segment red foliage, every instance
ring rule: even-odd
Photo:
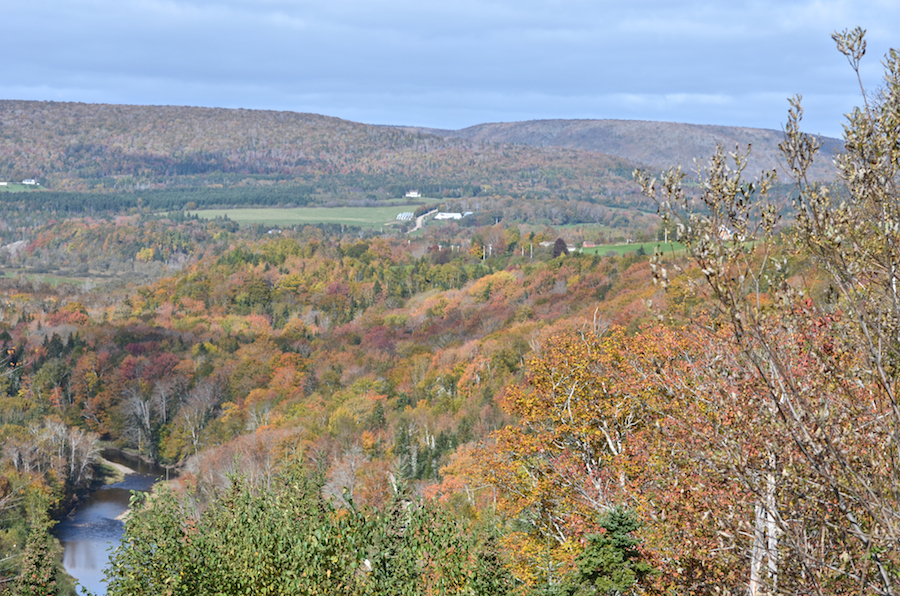
[[[142,375],[145,380],[150,381],[160,379],[170,374],[181,361],[179,357],[171,353],[163,353],[153,356],[143,369]]]

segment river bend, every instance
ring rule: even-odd
[[[103,582],[103,572],[109,561],[112,549],[119,545],[124,531],[123,517],[128,508],[131,491],[148,491],[157,480],[165,476],[165,470],[128,456],[120,452],[109,450],[102,454],[105,459],[133,470],[120,482],[102,487],[90,495],[64,519],[57,524],[56,532],[64,549],[64,566],[66,571],[96,596],[105,596],[106,588]]]

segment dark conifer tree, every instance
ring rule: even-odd
[[[561,238],[557,238],[557,240],[555,241],[552,254],[554,258],[558,257],[562,255],[568,255],[568,249],[565,241]]]
[[[59,592],[55,577],[56,573],[55,557],[50,544],[49,525],[46,520],[41,520],[33,526],[27,540],[24,556],[24,560],[21,573],[12,590],[12,596],[54,596]]]

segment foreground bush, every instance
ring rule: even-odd
[[[508,592],[509,583],[496,560],[490,540],[482,540],[478,534],[467,530],[437,506],[397,499],[383,513],[359,508],[337,509],[322,495],[321,480],[293,464],[277,477],[270,490],[263,494],[236,478],[230,492],[196,515],[187,501],[167,489],[151,500],[136,493],[122,543],[107,572],[109,596],[248,594],[396,594],[499,594]]]

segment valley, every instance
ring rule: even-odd
[[[883,529],[893,492],[868,482],[890,482],[896,462],[877,453],[894,438],[892,365],[878,342],[866,342],[860,319],[889,337],[892,278],[882,266],[900,227],[871,227],[877,194],[830,161],[841,142],[827,139],[817,159],[790,127],[803,184],[771,177],[779,138],[772,131],[624,121],[544,121],[484,125],[456,131],[366,125],[323,116],[286,112],[2,100],[0,104],[0,180],[36,179],[42,188],[0,190],[0,436],[3,480],[0,484],[0,577],[17,585],[31,577],[57,578],[58,593],[75,593],[63,569],[86,574],[92,591],[117,595],[169,593],[544,594],[741,592],[765,562],[779,588],[799,590],[810,575],[836,593],[878,578],[871,552],[893,563],[896,552],[870,543],[891,533],[854,534],[846,510]],[[98,491],[111,448],[173,474],[148,495],[133,497],[123,528],[124,488],[150,488],[153,478],[131,478]],[[708,160],[699,180],[662,170],[689,157]],[[120,542],[104,572],[84,556],[100,558],[95,542]],[[753,145],[746,163],[714,145]]]

